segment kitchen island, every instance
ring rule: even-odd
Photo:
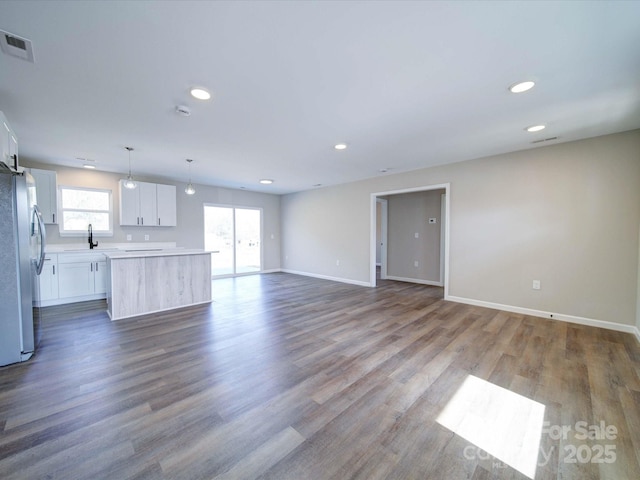
[[[104,252],[107,262],[107,295],[108,313],[111,319],[115,320],[193,305],[211,302],[211,253],[201,250],[172,249],[168,250],[122,251]]]

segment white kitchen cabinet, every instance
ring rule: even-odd
[[[157,199],[157,210],[158,226],[177,226],[176,186],[168,185],[156,184],[157,189],[156,193]]]
[[[156,184],[151,183],[139,182],[137,189],[139,193],[140,217],[140,226],[153,226],[157,225],[157,191]]]
[[[128,189],[123,186],[124,180],[120,180],[120,226],[176,226],[176,186],[165,185],[143,182],[137,182],[137,187],[134,189]]]
[[[8,121],[2,112],[0,112],[0,160],[12,169],[14,169],[17,163],[18,146],[17,137],[11,128]]]
[[[103,254],[92,254],[88,253],[77,254],[60,254],[58,260],[58,285],[59,299],[64,299],[75,298],[79,301],[95,298],[104,298],[106,291],[106,260]]]
[[[57,172],[50,170],[44,170],[31,168],[30,173],[34,178],[36,185],[37,202],[42,214],[45,224],[57,224]]]
[[[39,298],[40,302],[47,302],[53,300],[58,299],[58,281],[57,254],[47,254],[45,257],[42,272],[37,278],[39,283],[39,290],[40,294]]]
[[[64,298],[85,296],[93,293],[93,271],[90,269],[93,263],[87,262],[79,263],[59,263],[59,297]]]
[[[99,261],[95,262],[94,279],[94,294],[106,294],[108,280],[106,259],[103,256]]]
[[[124,180],[120,180],[120,225],[122,226],[139,225],[140,208],[140,204],[138,187],[131,189],[125,188],[123,184]]]

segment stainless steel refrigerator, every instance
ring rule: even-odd
[[[40,330],[41,312],[39,306],[39,291],[37,277],[42,271],[46,240],[46,230],[37,206],[35,184],[31,174],[15,172],[0,161],[0,366],[28,360],[33,355],[40,340]]]

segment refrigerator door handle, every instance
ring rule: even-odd
[[[40,236],[40,257],[36,264],[36,274],[40,275],[43,269],[45,257],[46,239],[46,232],[44,222],[40,211],[37,205],[34,205],[33,210],[33,214],[34,218],[32,223],[35,223],[36,219],[38,223],[38,228]]]

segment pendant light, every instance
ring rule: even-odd
[[[128,151],[129,161],[129,173],[124,183],[124,187],[128,189],[134,189],[137,187],[137,183],[133,180],[131,173],[131,153],[134,149],[131,147],[126,147],[124,148]]]
[[[186,159],[187,162],[189,166],[189,182],[185,188],[185,193],[188,195],[193,195],[197,192],[196,191],[191,181],[191,164],[193,160],[191,159]]]

